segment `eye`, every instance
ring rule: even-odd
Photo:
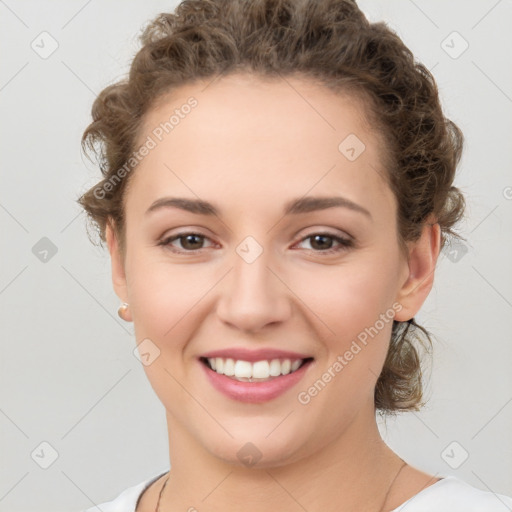
[[[343,251],[354,246],[353,240],[329,233],[315,233],[303,238],[299,243],[310,240],[311,251],[323,254],[331,254]],[[168,247],[171,251],[179,253],[193,253],[206,247],[203,246],[205,240],[211,240],[207,237],[199,233],[191,232],[183,232],[164,239],[157,245]],[[178,241],[181,247],[177,247],[173,244]]]
[[[354,241],[351,239],[328,233],[314,233],[302,239],[301,242],[309,240],[313,251],[317,253],[328,254],[338,253],[354,246]]]
[[[166,238],[161,241],[158,245],[166,247],[169,247],[170,250],[174,252],[191,252],[198,251],[203,248],[202,245],[205,240],[210,240],[206,236],[198,233],[190,232],[183,232]],[[179,241],[181,248],[177,248],[172,242]]]

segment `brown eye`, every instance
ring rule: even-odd
[[[184,236],[181,236],[177,239],[182,240],[181,244],[183,248],[191,250],[198,250],[204,241],[204,237],[200,235],[193,234],[189,234]]]
[[[333,243],[334,241],[333,237],[322,235],[314,235],[310,237],[311,239],[311,246],[315,249],[324,250],[332,248]]]
[[[328,233],[315,233],[302,239],[301,242],[308,240],[310,240],[310,245],[313,252],[324,254],[330,254],[340,252],[354,246],[353,240]]]
[[[166,247],[175,252],[192,252],[197,251],[203,249],[204,241],[208,239],[206,236],[196,233],[180,233],[178,234],[167,238],[162,241],[159,245]],[[173,242],[177,242],[175,241],[179,241],[179,246],[174,245]]]

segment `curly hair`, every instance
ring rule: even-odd
[[[163,96],[176,88],[195,81],[213,79],[237,72],[248,72],[260,77],[275,78],[296,75],[312,80],[340,93],[350,93],[364,100],[366,114],[386,143],[386,178],[397,200],[397,228],[401,247],[420,236],[423,226],[433,218],[440,226],[442,247],[450,236],[460,237],[452,228],[464,214],[465,202],[462,193],[452,185],[463,148],[463,136],[459,128],[443,114],[435,81],[428,69],[417,61],[398,35],[383,22],[370,23],[353,0],[183,0],[173,13],[161,13],[145,27],[140,38],[142,46],[134,58],[127,78],[105,88],[93,102],[91,123],[82,136],[82,149],[96,155],[103,179],[78,199],[104,243],[106,223],[112,223],[123,255],[125,250],[125,221],[123,199],[132,173],[118,171],[127,168],[146,115]],[[422,367],[415,340],[424,341],[432,348],[431,334],[413,319],[406,322],[394,321],[387,358],[375,388],[375,408],[384,413],[418,409],[423,406]]]

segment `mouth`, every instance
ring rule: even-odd
[[[217,351],[199,357],[199,362],[207,379],[213,388],[231,400],[248,403],[260,403],[275,399],[298,384],[315,361],[313,357],[301,357],[301,354],[273,350],[259,351],[247,351],[241,350]]]
[[[294,373],[314,359],[310,357],[300,359],[281,358],[265,359],[253,362],[240,359],[217,357],[200,357],[200,361],[211,370],[218,374],[239,382],[268,382],[280,377]]]

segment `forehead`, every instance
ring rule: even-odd
[[[371,191],[382,194],[384,184],[384,145],[377,131],[370,126],[364,101],[352,94],[341,94],[306,79],[294,77],[262,79],[246,73],[181,86],[161,98],[146,115],[139,136],[139,145],[151,140],[152,148],[139,164],[132,179],[131,187],[154,197],[162,186],[178,187],[189,195],[207,196],[212,184],[224,183],[226,195],[230,189],[237,193],[236,186],[253,192],[248,199],[255,199],[258,192],[277,197],[287,190],[295,196],[315,187],[317,191],[327,191],[336,186],[344,187],[349,195],[365,195]]]
[[[159,97],[145,115],[139,135],[139,144],[144,136],[153,132],[157,138],[182,131],[180,127],[193,123],[196,134],[210,136],[216,133],[220,135],[234,127],[250,130],[251,139],[263,139],[267,134],[270,138],[276,133],[272,128],[279,124],[284,130],[282,136],[308,131],[312,141],[316,140],[315,133],[322,137],[329,133],[340,135],[348,129],[354,129],[361,138],[380,139],[380,133],[372,127],[369,117],[369,98],[361,93],[340,90],[336,92],[329,88],[308,78],[296,75],[284,77],[262,77],[246,73],[239,73],[204,81],[198,81],[183,85]],[[239,138],[247,142],[247,132],[239,130]],[[191,117],[193,121],[181,122]],[[194,107],[188,107],[193,100]]]

